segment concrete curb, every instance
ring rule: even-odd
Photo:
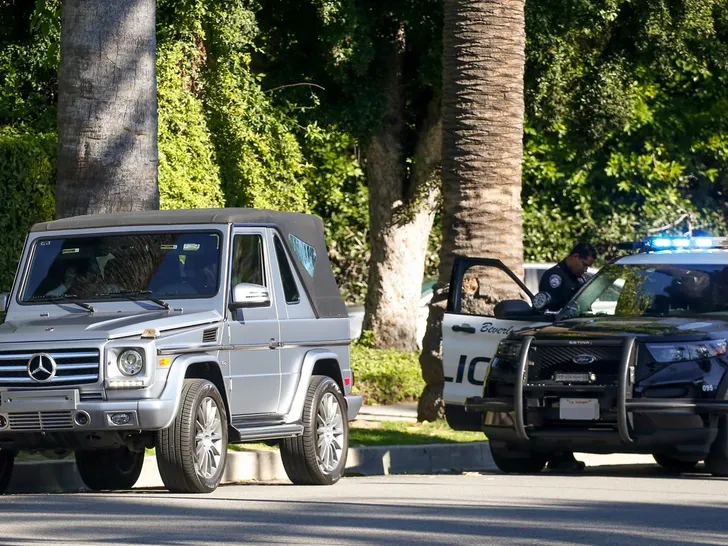
[[[432,474],[452,472],[483,471],[497,471],[490,453],[488,442],[349,448],[345,475],[354,476],[378,476],[394,474]],[[8,493],[49,493],[78,492],[87,490],[78,473],[75,463],[72,459],[56,461],[21,462],[16,464]],[[265,451],[230,451],[222,483],[288,481],[278,450]],[[651,457],[640,455],[599,455],[577,454],[588,466],[647,464],[655,462]],[[135,488],[162,488],[163,484],[157,470],[156,457],[146,457],[143,470]]]
[[[346,475],[365,476],[412,473],[425,474],[443,472],[495,469],[486,442],[461,444],[445,444],[348,448]],[[82,491],[87,490],[78,473],[75,462],[71,460],[20,462],[16,464],[8,493],[53,493]],[[278,450],[265,451],[230,451],[222,483],[233,483],[251,481],[288,481]],[[147,456],[142,473],[135,488],[162,488],[163,484],[157,470],[156,457]]]

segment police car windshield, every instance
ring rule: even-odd
[[[129,300],[131,295],[140,300],[211,297],[218,293],[221,237],[219,232],[186,232],[89,235],[78,237],[40,239],[35,242],[21,297],[21,303],[44,303],[55,302],[62,298],[67,301],[80,300],[92,301]]]
[[[719,264],[666,264],[662,265],[652,264],[611,264],[603,268],[599,273],[570,304],[575,312],[569,314],[580,317],[603,316],[628,317],[667,316],[686,316],[728,312],[728,266]]]

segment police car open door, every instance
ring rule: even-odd
[[[481,430],[481,414],[464,411],[466,397],[482,396],[485,378],[490,363],[495,355],[499,342],[512,332],[524,328],[548,324],[550,320],[529,308],[534,296],[519,278],[498,259],[457,257],[454,262],[449,291],[448,302],[442,325],[444,382],[444,397],[447,421],[454,430]],[[496,307],[499,301],[493,297],[494,293],[507,295],[507,300],[520,300],[524,303],[519,311],[503,314],[502,309],[506,303]]]

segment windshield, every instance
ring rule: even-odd
[[[686,316],[724,312],[728,311],[728,266],[716,264],[657,264],[625,265],[611,264],[603,268],[600,272],[569,305],[568,316],[573,317],[605,316],[626,317],[659,316]]]
[[[99,301],[128,298],[133,294],[147,298],[186,298],[211,297],[218,293],[221,237],[220,232],[185,232],[173,233],[143,233],[39,239],[34,245],[30,264],[20,301],[24,303],[41,303],[54,300],[92,300]]]

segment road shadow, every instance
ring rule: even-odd
[[[269,493],[246,496],[245,488],[221,487],[214,495],[189,497],[151,490],[124,493],[59,495],[19,495],[0,498],[1,544],[153,544],[157,545],[202,544],[351,544],[375,545],[518,544],[573,544],[658,546],[727,544],[728,501],[678,504],[660,500],[657,493],[655,502],[589,501],[587,491],[583,500],[558,500],[557,495],[536,499],[522,495],[499,499],[496,490],[469,498],[457,491],[459,480],[446,480],[442,483],[412,483],[394,476],[366,484],[346,483],[352,494],[338,500],[290,499],[303,488],[270,486]],[[378,487],[401,487],[401,495],[389,499],[377,494]],[[432,492],[432,486],[442,493],[442,500],[427,498],[419,492]],[[315,498],[326,489],[307,488],[305,494]]]

